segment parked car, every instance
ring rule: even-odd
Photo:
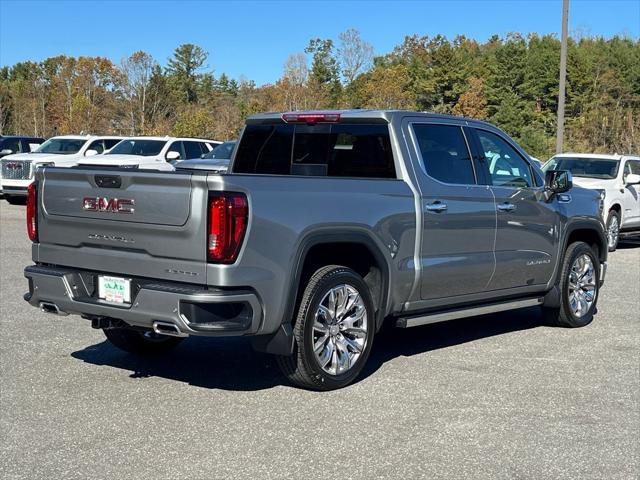
[[[176,163],[176,168],[183,169],[197,169],[206,170],[217,173],[223,173],[227,171],[237,141],[227,141],[217,146],[207,154],[203,154],[201,159],[196,159],[188,160]]]
[[[458,318],[540,305],[548,321],[567,327],[580,327],[592,322],[605,272],[608,247],[597,192],[573,186],[570,171],[549,171],[545,176],[510,137],[489,123],[450,116],[413,112],[360,110],[256,115],[249,118],[235,152],[230,173],[220,175],[197,169],[186,175],[170,172],[122,169],[40,168],[29,196],[27,222],[34,264],[25,269],[29,290],[24,299],[47,313],[83,315],[118,348],[137,354],[166,351],[187,336],[249,336],[255,349],[277,355],[283,374],[296,385],[321,391],[342,387],[354,381],[367,361],[376,335],[384,321],[406,328]],[[488,170],[488,155],[497,159],[501,172]]]
[[[557,170],[567,170],[572,172],[575,184],[600,192],[602,200],[602,213],[607,230],[609,251],[615,251],[620,237],[640,233],[640,157],[628,155],[617,155],[567,153],[554,156],[544,166],[544,171]]]
[[[36,149],[39,145],[43,143],[44,139],[39,137],[19,136],[0,136],[0,158],[13,154],[22,153],[28,153]]]
[[[5,197],[9,203],[17,203],[25,200],[27,193],[27,187],[33,182],[35,169],[40,166],[47,164],[53,164],[67,167],[76,165],[80,160],[102,153],[120,141],[122,137],[113,136],[68,135],[49,138],[32,152],[9,155],[0,160],[2,175],[2,187]]]
[[[8,155],[19,153],[27,153],[36,149],[40,144],[44,142],[44,139],[39,137],[17,136],[0,136],[0,159]],[[0,167],[0,199],[3,195],[2,184],[2,173]]]
[[[84,165],[116,167],[135,167],[139,169],[173,170],[173,163],[180,160],[193,159],[199,159],[203,155],[208,153],[221,142],[212,140],[191,138],[157,137],[131,137],[123,140],[108,152],[99,158],[78,163]]]

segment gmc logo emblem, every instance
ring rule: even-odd
[[[134,213],[134,209],[135,201],[132,199],[123,199],[113,198],[111,199],[103,197],[84,197],[82,207],[84,211],[121,213],[130,214]]]
[[[7,169],[20,169],[22,168],[22,164],[13,162],[8,162],[5,164]]]

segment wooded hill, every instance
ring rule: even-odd
[[[505,39],[495,36],[483,43],[461,36],[452,40],[444,37],[409,36],[390,53],[374,57],[372,46],[354,29],[345,31],[336,39],[311,39],[303,52],[291,54],[284,64],[282,76],[275,83],[259,86],[249,79],[232,79],[224,74],[217,75],[209,65],[216,62],[201,47],[189,44],[179,46],[164,67],[144,51],[135,52],[118,65],[103,57],[53,57],[40,62],[23,62],[0,69],[0,134],[30,134],[41,136],[69,133],[101,133],[178,135],[195,136],[222,140],[236,137],[246,116],[254,112],[330,108],[395,108],[450,113],[488,120],[512,135],[530,154],[544,160],[554,152],[555,140],[560,41],[553,36],[509,34]],[[640,41],[616,36],[609,39],[586,37],[569,40],[568,59],[565,151],[640,153]]]

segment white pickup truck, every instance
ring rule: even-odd
[[[198,159],[205,155],[223,142],[213,140],[192,138],[158,137],[131,137],[123,140],[108,152],[98,157],[81,161],[78,165],[84,165],[114,167],[135,167],[139,169],[162,170],[173,170],[174,166],[170,162],[191,159]]]
[[[601,204],[603,219],[607,228],[608,244],[609,251],[615,251],[621,235],[640,233],[640,156],[621,155],[567,153],[554,156],[544,165],[543,170],[567,170],[571,171],[576,185],[586,188],[601,191]]]
[[[2,158],[1,162],[2,182],[2,190],[8,203],[16,203],[27,197],[27,188],[33,181],[36,168],[43,165],[52,165],[66,167],[77,165],[80,161],[103,153],[111,148],[123,139],[123,137],[113,136],[67,135],[63,136],[52,137],[42,144],[35,151],[8,155]]]

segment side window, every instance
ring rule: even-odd
[[[103,153],[104,149],[104,147],[103,140],[97,140],[93,142],[88,146],[87,151],[90,150],[94,150],[99,154]],[[85,154],[86,156],[86,152],[85,150]]]
[[[2,141],[2,145],[1,150],[7,149],[12,151],[12,153],[17,153],[21,151],[20,144],[20,140],[16,138],[8,138],[10,139],[5,139],[3,143]]]
[[[487,164],[493,185],[500,186],[517,187],[515,188],[530,187],[534,184],[531,175],[531,171],[527,162],[522,158],[518,152],[499,136],[487,131],[481,130],[476,130]]]
[[[185,158],[185,152],[183,146],[183,142],[179,141],[177,141],[172,143],[167,151],[167,154],[172,151],[178,152],[180,156],[176,159],[179,160],[184,160]]]
[[[185,159],[196,159],[201,157],[202,153],[200,146],[200,142],[190,141],[183,142],[185,153]]]
[[[630,166],[630,173],[636,174],[640,175],[640,161],[628,161],[628,163]]]
[[[35,150],[40,146],[42,142],[34,140],[28,140],[30,141],[23,142],[23,151],[27,152],[31,152]]]
[[[448,125],[426,124],[414,124],[413,128],[420,151],[426,173],[431,177],[442,182],[453,184],[475,184],[476,182],[470,155],[461,127]]]
[[[104,142],[105,150],[109,150],[110,149],[122,140],[120,139],[104,139]]]

